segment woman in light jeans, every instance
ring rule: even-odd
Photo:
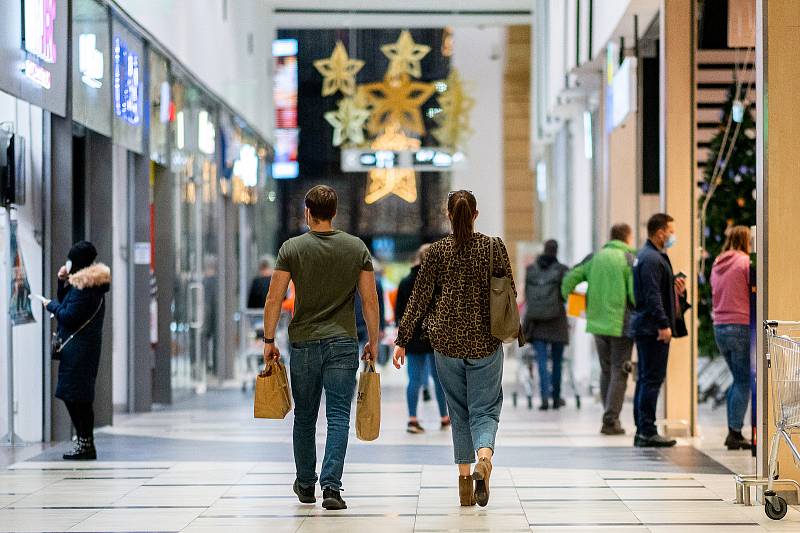
[[[427,252],[415,283],[410,302],[400,324],[393,363],[397,369],[404,364],[407,346],[412,339],[416,326],[421,323],[434,349],[439,378],[444,389],[451,419],[455,461],[459,472],[459,493],[461,506],[487,505],[489,498],[489,486],[496,435],[503,398],[502,389],[503,353],[501,341],[491,335],[489,303],[490,253],[494,254],[494,276],[513,279],[511,267],[505,247],[500,240],[494,246],[492,239],[474,231],[474,222],[478,214],[476,198],[470,191],[454,191],[448,195],[448,213],[452,228],[452,234],[433,244]],[[477,454],[478,460],[473,472],[469,472]]]
[[[720,352],[724,356],[733,376],[733,383],[727,392],[727,418],[729,430],[725,445],[729,450],[752,449],[752,444],[741,432],[751,393],[750,322],[750,229],[745,226],[736,226],[728,229],[722,254],[717,257],[712,268],[711,279],[715,338]]]

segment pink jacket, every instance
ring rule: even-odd
[[[732,250],[722,254],[716,259],[712,268],[711,279],[713,310],[712,318],[715,325],[731,324],[742,325],[749,325],[750,321],[750,257],[744,253]]]

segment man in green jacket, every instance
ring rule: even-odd
[[[603,423],[601,433],[608,435],[623,435],[625,431],[619,420],[627,385],[627,378],[631,368],[630,362],[633,342],[629,329],[629,318],[634,302],[632,269],[635,251],[632,247],[632,231],[629,225],[622,223],[612,226],[610,234],[611,240],[597,253],[589,256],[566,275],[562,283],[562,293],[565,299],[571,294],[579,283],[588,282],[586,315],[588,332],[594,335],[601,368],[601,395],[604,407]]]

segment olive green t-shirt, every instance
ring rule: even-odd
[[[341,231],[335,230],[328,232],[318,232],[310,231],[303,235],[289,239],[281,246],[275,266],[276,270],[289,272],[295,286],[295,314],[289,326],[289,337],[292,342],[301,342],[338,337],[357,338],[354,299],[360,272],[373,270],[372,260],[368,249],[362,240]]]

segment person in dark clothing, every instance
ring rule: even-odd
[[[267,297],[273,272],[273,259],[268,256],[263,256],[259,262],[259,275],[253,279],[249,292],[247,305],[249,309],[262,309]]]
[[[368,341],[368,327],[363,315],[363,307],[360,295],[356,290],[355,299],[356,327],[360,350],[363,351],[363,347]],[[385,312],[384,293],[380,277],[376,274],[375,278],[376,282],[376,288],[378,296],[379,312],[379,337],[383,338],[386,325],[385,316]]]
[[[67,262],[58,272],[58,299],[44,302],[48,311],[54,315],[58,324],[57,331],[62,347],[59,353],[58,381],[55,396],[65,402],[78,437],[73,450],[63,455],[66,460],[93,460],[97,458],[93,438],[94,420],[93,403],[95,396],[95,385],[101,352],[102,335],[105,309],[105,295],[110,289],[111,271],[105,264],[95,262],[97,255],[95,247],[85,240],[75,244],[69,252]]]
[[[648,240],[639,252],[633,268],[635,308],[632,318],[632,327],[638,354],[638,377],[634,398],[634,419],[637,429],[634,445],[638,447],[668,447],[676,445],[676,440],[660,436],[655,425],[658,397],[666,375],[669,347],[676,324],[677,297],[685,292],[685,281],[674,276],[670,260],[666,252],[676,241],[673,217],[660,213],[652,216],[647,224]]]
[[[551,398],[553,408],[557,409],[565,405],[561,395],[561,384],[563,352],[569,341],[569,331],[564,300],[561,293],[561,283],[569,268],[557,261],[558,243],[554,240],[547,240],[544,245],[544,250],[534,263],[527,268],[525,285],[526,301],[526,311],[524,323],[525,336],[532,344],[537,355],[541,396],[540,410],[549,410]],[[552,361],[552,372],[548,366]]]
[[[407,402],[409,413],[409,421],[407,427],[407,431],[414,434],[423,433],[424,429],[419,423],[417,416],[417,411],[420,389],[427,384],[428,376],[432,376],[441,419],[441,428],[446,430],[451,424],[447,409],[445,394],[439,379],[435,363],[433,348],[425,335],[421,324],[416,325],[411,341],[406,346],[408,365],[409,382],[407,388]],[[398,287],[396,306],[396,319],[398,324],[402,321],[407,305],[411,297],[416,279],[426,252],[431,245],[427,244],[419,248],[415,263],[412,267],[410,273],[400,283]]]

